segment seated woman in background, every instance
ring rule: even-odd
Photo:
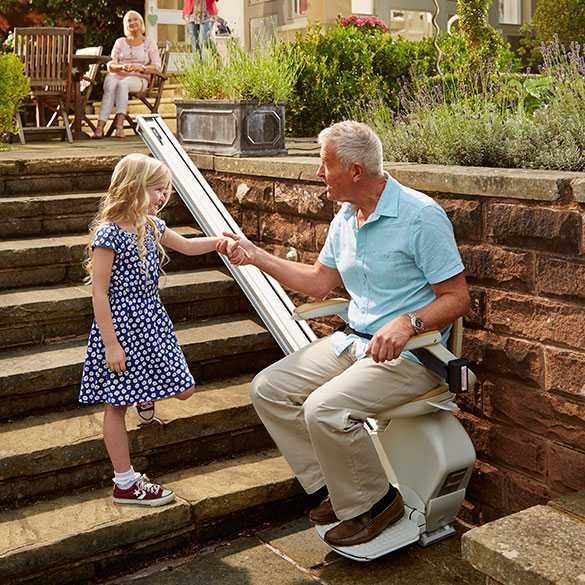
[[[92,138],[103,138],[105,125],[115,104],[116,111],[115,124],[115,137],[124,138],[124,120],[128,105],[129,93],[139,93],[147,89],[150,75],[159,71],[161,64],[160,56],[156,45],[152,40],[145,37],[145,25],[142,16],[134,11],[128,11],[123,18],[124,32],[125,36],[117,39],[112,50],[112,59],[108,64],[108,73],[104,83],[102,103],[97,126]]]

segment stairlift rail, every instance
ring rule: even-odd
[[[219,237],[225,231],[244,235],[238,225],[159,115],[142,115],[137,117],[138,123],[138,133],[155,158],[165,163],[171,171],[173,186],[205,234],[211,237]],[[305,321],[296,321],[293,317],[294,305],[278,282],[253,266],[234,266],[222,255],[222,260],[284,353],[289,354],[301,348],[316,339],[316,335]]]

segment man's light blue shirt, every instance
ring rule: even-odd
[[[350,203],[344,203],[331,223],[325,244],[319,255],[319,262],[338,271],[351,298],[348,311],[348,323],[354,330],[373,335],[379,329],[394,318],[419,309],[431,303],[437,297],[430,286],[444,281],[462,272],[464,268],[455,240],[452,226],[444,210],[430,197],[402,185],[389,176],[376,208],[358,230],[356,210]],[[333,336],[335,351],[339,355],[355,342],[354,351],[358,359],[364,356],[368,341],[364,338],[337,332]],[[411,353],[405,352],[402,356],[418,361]]]

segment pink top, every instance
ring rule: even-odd
[[[116,40],[111,53],[113,64],[128,64],[155,65],[160,69],[161,61],[157,46],[151,39],[146,38],[144,42],[136,46],[129,45],[125,37],[121,37]],[[122,71],[109,74],[122,77],[131,76],[137,76],[148,80],[151,76],[147,73],[129,72]]]

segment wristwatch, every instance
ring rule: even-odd
[[[410,321],[412,327],[416,335],[425,332],[425,327],[424,322],[421,318],[417,316],[415,312],[411,312],[406,314]]]

